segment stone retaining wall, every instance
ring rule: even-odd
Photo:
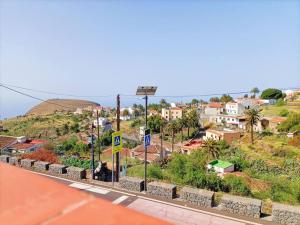
[[[49,167],[49,172],[56,174],[64,174],[68,171],[66,169],[67,167],[67,166],[59,164],[51,164]]]
[[[78,180],[87,178],[86,177],[86,170],[78,167],[74,167],[72,166],[65,169],[67,170],[67,174],[68,178]]]
[[[15,156],[14,157],[10,157],[9,160],[9,164],[14,165],[19,165],[21,160],[21,159]]]
[[[177,186],[172,184],[168,184],[160,182],[156,182],[156,181],[148,184],[147,189],[147,193],[149,193],[151,195],[157,196],[165,198],[172,199],[176,197],[176,192]]]
[[[121,177],[119,180],[119,184],[121,188],[132,191],[140,192],[144,190],[144,180],[140,179],[141,178],[130,177],[124,176],[126,177]]]
[[[230,213],[238,214],[255,218],[260,218],[262,202],[261,200],[248,198],[236,196],[225,194],[221,199],[220,205],[220,209]]]
[[[8,163],[9,162],[9,158],[11,158],[7,155],[0,155],[0,162],[3,162]]]
[[[185,187],[181,190],[181,195],[180,195],[183,200],[196,205],[206,207],[212,207],[214,196],[214,192],[206,190],[193,188]]]
[[[21,166],[25,168],[31,169],[33,167],[34,163],[35,161],[36,163],[36,160],[30,159],[22,159],[21,162]]]
[[[292,225],[299,225],[300,223],[300,207],[281,204],[277,203],[275,203],[273,204],[272,215],[272,220],[277,223],[281,224]]]
[[[34,164],[34,168],[40,171],[47,171],[49,168],[50,163],[48,162],[40,161],[36,161]]]

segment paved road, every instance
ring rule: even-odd
[[[225,216],[214,213],[207,212],[182,206],[160,201],[153,199],[124,192],[113,189],[106,188],[88,184],[84,183],[76,182],[70,180],[54,177],[48,175],[42,174],[51,178],[58,182],[63,183],[73,188],[78,189],[82,191],[87,192],[99,198],[108,200],[114,204],[119,205],[130,208],[143,213],[169,222],[173,224],[180,225],[222,225],[235,225],[258,224],[253,222],[235,218]]]

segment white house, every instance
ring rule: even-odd
[[[234,171],[234,164],[230,163],[230,162],[218,160],[215,160],[208,163],[207,168],[209,170],[213,170],[218,173],[224,174],[225,173],[229,173]]]
[[[108,119],[103,117],[99,117],[99,121],[98,122],[96,118],[93,122],[93,124],[96,128],[97,127],[99,123],[99,126],[103,132],[107,131],[112,129],[112,125],[108,120]]]
[[[228,102],[225,106],[226,113],[229,115],[241,115],[243,114],[245,110],[245,106],[243,104],[234,102]]]
[[[244,116],[236,115],[218,115],[216,118],[216,123],[221,124],[225,123],[232,126],[237,128],[238,126],[240,129],[243,124],[244,126],[245,120],[246,118]]]

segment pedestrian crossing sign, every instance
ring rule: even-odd
[[[123,145],[122,140],[122,132],[118,131],[117,131],[113,133],[112,136],[112,153],[114,154],[122,150]]]

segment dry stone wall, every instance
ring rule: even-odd
[[[64,174],[68,171],[66,169],[67,167],[67,166],[60,164],[51,164],[49,167],[49,172],[53,173],[54,174]]]
[[[0,162],[3,162],[8,163],[9,162],[9,158],[11,158],[7,155],[0,155]]]
[[[220,205],[220,209],[227,212],[231,213],[238,214],[255,218],[260,218],[262,202],[261,200],[236,196],[225,194],[221,199]]]
[[[25,168],[30,169],[33,167],[34,163],[35,161],[36,163],[36,160],[30,159],[22,159],[21,162],[21,166]]]
[[[165,198],[170,199],[172,199],[176,197],[176,193],[177,187],[176,185],[159,182],[157,182],[155,181],[148,184],[147,189],[147,193],[151,195]]]
[[[214,196],[214,192],[206,190],[193,188],[185,187],[181,190],[181,195],[180,195],[183,200],[192,204],[193,204],[204,207],[212,207]]]
[[[140,192],[144,190],[144,180],[143,180],[139,178],[132,177],[128,177],[124,176],[126,177],[121,177],[119,183],[121,188],[132,191]]]
[[[21,160],[22,159],[17,158],[19,157],[13,156],[15,157],[10,157],[9,160],[9,164],[14,165],[19,165]]]
[[[71,179],[78,180],[87,178],[86,177],[86,170],[78,167],[75,167],[71,166],[66,168],[67,172],[67,177]]]
[[[34,163],[34,168],[39,171],[47,171],[49,168],[50,163],[48,162],[40,161],[38,161]]]
[[[283,204],[275,203],[273,204],[272,213],[272,220],[277,223],[281,224],[290,225],[299,225],[300,223],[300,207],[287,205]]]

